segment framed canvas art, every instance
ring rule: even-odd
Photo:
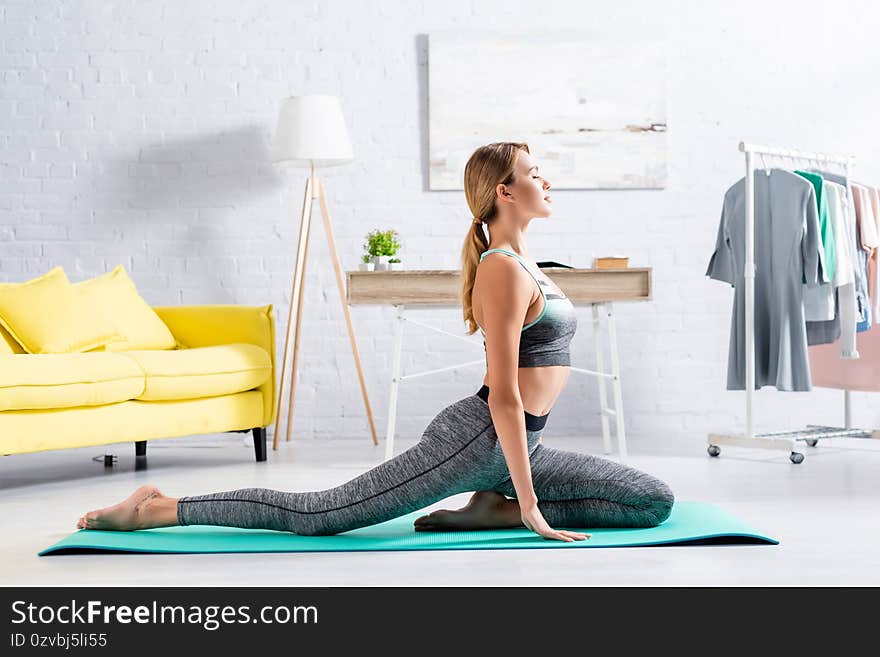
[[[553,189],[658,189],[666,187],[666,60],[663,40],[599,37],[568,30],[534,33],[439,32],[428,35],[429,189],[435,190],[462,190],[464,166],[475,147],[497,141],[526,141]]]

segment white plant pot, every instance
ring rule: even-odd
[[[396,263],[389,263],[389,269],[394,270],[402,270],[403,268],[403,263],[399,262],[394,262]]]
[[[383,271],[388,269],[388,261],[391,256],[383,255],[381,256],[372,256],[372,261],[375,265],[375,271]]]
[[[362,271],[373,271],[374,269],[374,263],[370,262],[369,263],[365,263],[361,262],[360,264],[359,262],[359,270]]]

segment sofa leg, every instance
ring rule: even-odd
[[[255,427],[253,430],[253,437],[256,459],[258,462],[267,460],[267,433],[265,427]]]

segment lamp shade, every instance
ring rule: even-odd
[[[281,104],[272,152],[272,162],[289,162],[297,166],[334,166],[353,161],[352,149],[338,97],[331,95],[313,94],[285,98]]]

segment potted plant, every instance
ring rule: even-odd
[[[401,270],[402,266],[401,259],[394,257],[389,259],[388,265],[391,270]]]
[[[369,253],[365,253],[362,257],[362,261],[359,265],[359,270],[364,271],[374,271],[374,265],[372,261]]]
[[[371,257],[377,271],[387,270],[388,266],[388,262],[390,257],[395,255],[400,246],[398,239],[398,233],[392,229],[384,230],[375,229],[367,234],[367,240],[364,245],[365,250]]]

